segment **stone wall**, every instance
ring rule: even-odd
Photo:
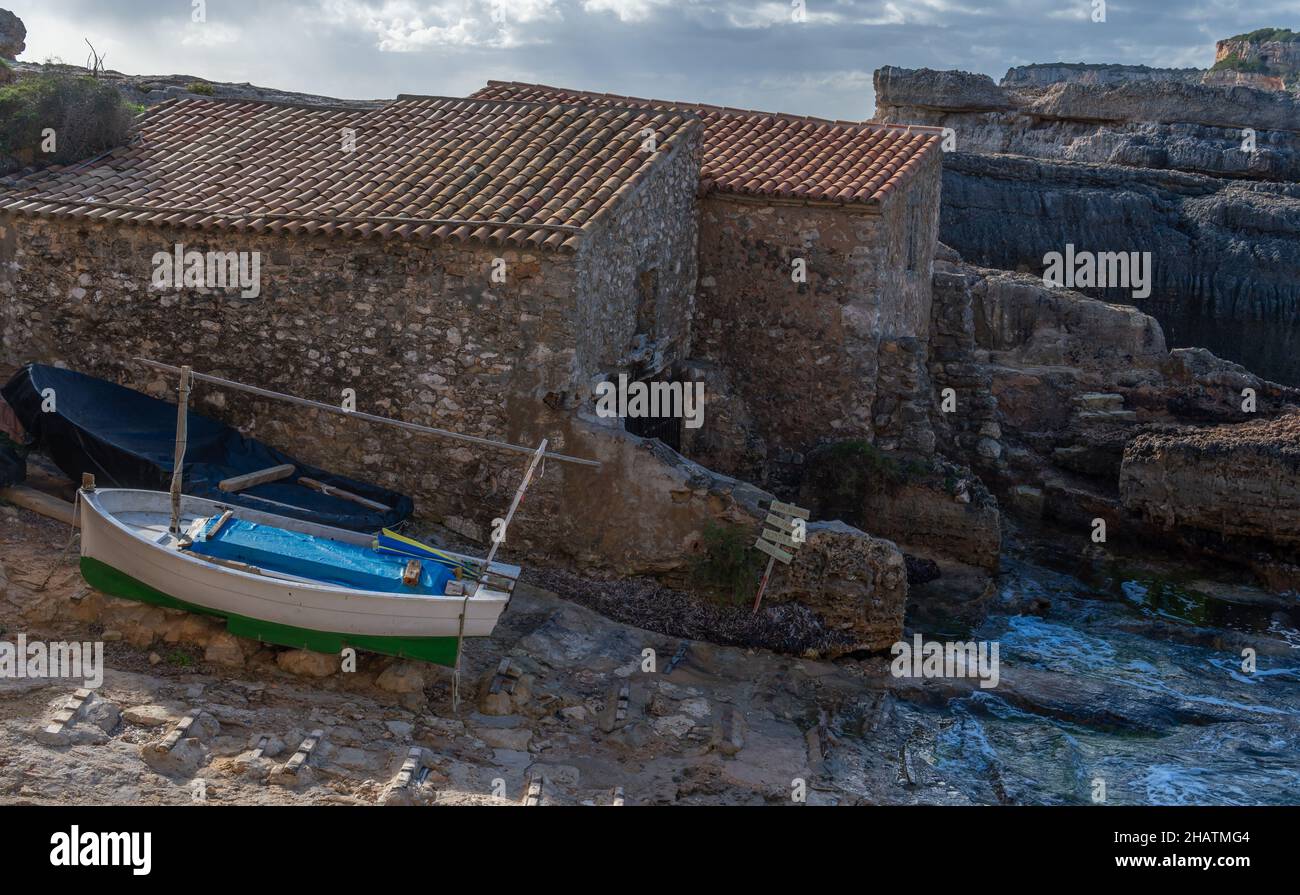
[[[651,374],[684,358],[689,350],[691,316],[697,280],[696,248],[698,236],[698,213],[694,196],[699,175],[700,128],[694,127],[646,174],[637,180],[618,204],[601,218],[577,250],[578,292],[585,299],[578,305],[577,332],[579,336],[576,377],[592,388],[596,380],[615,379],[620,372]]]
[[[100,222],[12,217],[0,221],[0,359],[60,363],[165,396],[175,385],[128,360],[139,355],[333,404],[354,388],[357,410],[528,445],[548,436],[555,451],[582,452],[572,433],[574,408],[589,402],[593,380],[616,363],[642,317],[661,320],[675,352],[684,347],[694,281],[696,129],[595,225],[576,253],[530,252],[474,245],[436,245],[113,225]],[[413,495],[419,516],[438,521],[475,540],[485,540],[492,519],[503,514],[527,457],[354,421],[199,385],[195,406],[312,463]],[[177,242],[193,251],[260,252],[262,294],[250,299],[200,288],[151,289],[154,253],[169,252]],[[561,513],[567,473],[583,476],[582,467],[557,472],[553,472],[529,497],[547,519]],[[659,266],[659,288],[646,307],[636,285],[644,265]],[[520,547],[552,548],[546,527]],[[606,500],[616,503],[618,482],[608,478]],[[504,260],[504,283],[492,279],[496,259]]]
[[[59,362],[160,395],[173,393],[175,384],[127,361],[139,355],[337,405],[347,387],[356,390],[356,409],[477,435],[535,443],[547,430],[540,393],[574,388],[577,335],[573,311],[577,277],[573,256],[445,246],[345,241],[320,237],[219,233],[58,220],[11,219],[2,223],[11,237],[5,244],[0,323],[5,361]],[[486,454],[449,442],[360,423],[200,385],[195,406],[316,464],[414,494],[421,514],[435,519],[491,521],[467,492],[471,481],[488,491],[497,462],[512,455]],[[151,289],[152,256],[180,242],[189,250],[260,252],[262,294],[249,300],[200,288],[162,291]],[[496,256],[506,261],[506,283],[489,281]]]
[[[743,400],[751,439],[759,442],[774,484],[803,462],[803,454],[821,441],[853,437],[879,439],[888,446],[925,453],[933,449],[925,352],[929,324],[931,268],[939,197],[939,158],[935,155],[878,209],[767,203],[718,194],[702,199],[699,248],[700,280],[694,326],[693,355],[727,370],[734,395]],[[699,438],[696,460],[733,472],[734,457],[710,450],[707,432]],[[796,282],[792,275],[797,258],[806,263],[807,282]]]

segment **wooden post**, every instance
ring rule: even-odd
[[[776,561],[774,557],[770,557],[768,561],[763,575],[758,588],[752,610],[752,614],[756,614],[760,606],[765,590],[767,586]]]
[[[187,422],[191,375],[191,368],[187,365],[181,367],[181,374],[178,398],[177,424],[174,457],[174,468],[171,483],[171,494],[172,514],[170,530],[174,537],[180,538],[181,491],[183,474],[183,465],[187,442]]]

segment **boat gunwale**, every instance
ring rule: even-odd
[[[98,516],[135,541],[166,556],[172,557],[196,568],[217,571],[261,584],[269,582],[333,594],[345,594],[378,599],[394,599],[413,602],[444,601],[451,603],[508,603],[511,597],[509,593],[485,586],[482,594],[477,593],[472,596],[375,591],[311,581],[291,582],[206,561],[178,550],[170,549],[148,539],[142,534],[117,518],[115,514],[102,505],[100,498],[102,494],[132,494],[169,496],[164,492],[136,489],[111,488],[80,492],[81,500]],[[332,527],[292,519],[261,511],[252,510],[256,515],[308,525],[328,531],[336,531]],[[234,510],[237,518],[241,507],[229,506],[206,498],[184,495],[183,501],[194,501]],[[360,536],[359,533],[336,529],[340,532]],[[299,530],[288,526],[287,530]]]

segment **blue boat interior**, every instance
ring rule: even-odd
[[[300,577],[323,583],[378,592],[443,595],[447,582],[455,577],[453,568],[430,560],[421,561],[419,584],[405,585],[402,578],[409,558],[382,554],[371,547],[331,540],[255,522],[231,518],[217,528],[221,517],[216,515],[205,522],[188,551],[201,555],[248,564],[266,570]]]

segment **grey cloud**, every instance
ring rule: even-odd
[[[208,39],[191,24],[187,0],[142,0],[121,4],[90,0],[2,0],[29,23],[28,59],[53,53],[78,62],[85,56],[81,36],[108,43],[111,67],[143,73],[149,68],[355,98],[383,97],[402,92],[461,95],[494,78],[523,79],[589,89],[857,119],[872,114],[871,71],[882,65],[967,69],[1000,77],[1010,65],[1034,62],[1077,61],[1206,66],[1212,61],[1214,39],[1264,26],[1296,26],[1294,2],[1205,0],[1193,6],[1154,0],[1108,1],[1106,23],[1090,21],[1091,0],[868,0],[806,0],[807,21],[792,22],[788,0],[319,0],[208,0]],[[50,22],[45,35],[34,25]]]

